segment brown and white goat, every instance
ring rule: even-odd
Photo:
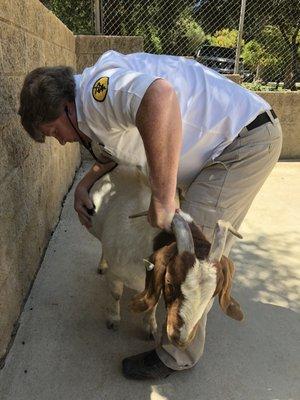
[[[120,308],[119,304],[124,285],[141,293],[133,297],[131,306],[134,311],[145,313],[144,323],[148,334],[155,335],[157,327],[155,316],[156,307],[161,294],[163,292],[167,313],[166,317],[168,337],[175,346],[184,347],[190,343],[195,334],[197,325],[212,297],[218,295],[221,308],[229,316],[239,321],[244,317],[239,305],[231,296],[231,290],[234,266],[230,259],[222,255],[228,230],[240,237],[230,224],[223,221],[217,223],[212,244],[209,243],[191,217],[181,212],[175,215],[172,225],[173,235],[150,227],[146,218],[129,219],[129,216],[148,207],[151,193],[137,169],[119,167],[108,176],[102,179],[93,186],[91,194],[96,210],[92,223],[91,233],[101,241],[103,253],[101,267],[107,266],[105,275],[111,294],[108,304],[107,326],[116,329],[120,320]],[[150,254],[149,260],[142,260]]]
[[[156,249],[149,259],[149,263],[153,265],[152,269],[148,266],[146,274],[146,282],[144,291],[133,298],[131,306],[134,311],[139,312],[149,311],[156,305],[162,291],[167,311],[166,323],[169,340],[178,347],[186,347],[193,339],[196,332],[197,325],[212,297],[218,295],[220,305],[225,314],[237,320],[243,320],[243,314],[237,301],[232,298],[230,293],[234,271],[234,265],[230,259],[222,255],[228,230],[239,237],[241,237],[232,227],[229,223],[219,220],[216,225],[212,246],[208,241],[199,228],[188,215],[181,212],[173,218],[173,229],[175,236],[164,233],[157,235],[154,245]]]

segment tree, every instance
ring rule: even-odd
[[[170,36],[171,42],[171,46],[169,50],[171,54],[186,55],[194,55],[199,47],[206,40],[206,36],[203,30],[193,18],[189,10],[186,9],[179,15],[177,20],[175,23]]]
[[[111,0],[103,2],[104,12],[104,34],[110,34],[133,35],[140,35],[144,37],[145,51],[159,53],[168,53],[176,55],[192,55],[204,39],[204,33],[193,17],[193,7],[194,1],[190,0],[171,0],[167,2],[163,0],[144,1],[140,0]]]
[[[214,35],[211,35],[207,36],[208,41],[214,46],[218,46],[230,48],[235,48],[237,44],[238,31],[234,29],[231,30],[227,28],[224,28],[220,30],[215,32]],[[243,40],[242,44],[243,46],[244,42]]]
[[[288,50],[288,55],[285,51],[284,57],[286,57],[285,67],[285,88],[295,90],[295,85],[299,60],[299,40],[300,18],[300,4],[299,0],[270,0],[264,3],[260,0],[253,0],[246,2],[246,9],[243,35],[245,42],[255,40],[260,43],[261,33],[268,25],[278,29],[281,37],[280,41],[283,39]],[[226,28],[237,29],[239,25],[240,10],[241,0],[201,0],[195,11],[196,19],[205,31],[207,33],[211,34],[225,26]]]
[[[55,14],[70,30],[76,34],[94,34],[93,8],[93,1],[79,0],[41,0],[41,2]]]
[[[271,24],[278,27],[289,51],[286,65],[284,81],[284,85],[286,89],[296,90],[296,83],[299,58],[298,51],[300,42],[299,38],[300,22],[300,4],[299,0],[273,0],[274,8],[274,12],[271,14],[270,19]]]
[[[240,15],[240,0],[201,0],[196,3],[194,10],[195,19],[208,35],[213,35],[216,31],[220,31],[225,27],[229,29],[237,29]]]
[[[258,81],[262,80],[265,81],[276,80],[278,83],[282,77],[282,72],[286,67],[286,61],[288,52],[280,32],[276,27],[270,26],[266,26],[262,31],[256,40],[252,40],[246,43],[242,52],[242,57],[246,67],[255,73],[255,80]]]

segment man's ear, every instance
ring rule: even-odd
[[[225,314],[238,321],[243,321],[244,315],[238,302],[232,297],[231,298],[231,293],[232,281],[234,273],[234,265],[232,261],[227,257],[223,256],[220,261],[221,267],[218,274],[218,279],[217,286],[215,294],[219,293],[219,303],[221,308]]]
[[[149,261],[155,265],[150,271],[147,267],[146,272],[146,277],[145,288],[143,292],[134,296],[131,301],[131,309],[135,312],[143,312],[147,311],[151,309],[158,303],[164,282],[165,275],[167,266],[169,262],[171,257],[175,255],[176,251],[176,245],[172,244],[162,248],[158,250],[150,256]]]

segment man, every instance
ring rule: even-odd
[[[92,152],[91,142],[100,143],[104,153],[78,185],[75,192],[75,208],[82,224],[88,228],[92,225],[90,216],[93,205],[89,197],[89,189],[97,179],[119,163],[138,166],[148,178],[152,193],[147,219],[151,225],[168,230],[176,208],[175,199],[176,187],[180,188],[183,196],[181,208],[190,214],[202,228],[205,235],[211,240],[215,224],[218,219],[225,219],[238,229],[257,193],[279,158],[282,140],[281,128],[278,119],[268,103],[258,96],[194,61],[179,57],[141,53],[125,55],[109,50],[91,67],[84,70],[82,74],[73,76],[72,69],[65,67],[43,68],[34,70],[26,77],[21,94],[20,114],[23,126],[34,140],[43,142],[46,136],[54,137],[61,143],[79,141]],[[212,305],[212,300],[200,321],[195,339],[187,349],[181,350],[171,345],[164,330],[160,345],[154,350],[123,359],[123,373],[126,377],[138,379],[167,377],[172,371],[192,368],[203,354],[207,314]],[[224,255],[228,255],[233,243],[233,236],[228,237]]]

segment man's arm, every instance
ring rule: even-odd
[[[88,228],[92,227],[90,214],[88,213],[87,209],[93,210],[94,206],[89,196],[89,190],[98,179],[117,165],[114,161],[105,164],[95,163],[92,167],[78,184],[75,190],[74,199],[74,207],[78,215],[79,219],[82,224]]]
[[[147,90],[140,104],[136,117],[136,125],[142,137],[150,170],[150,183],[152,191],[152,195],[148,218],[151,225],[162,228],[169,229],[175,210],[175,199],[179,159],[182,142],[182,128],[181,115],[178,100],[175,91],[167,81],[159,79],[152,83]]]

